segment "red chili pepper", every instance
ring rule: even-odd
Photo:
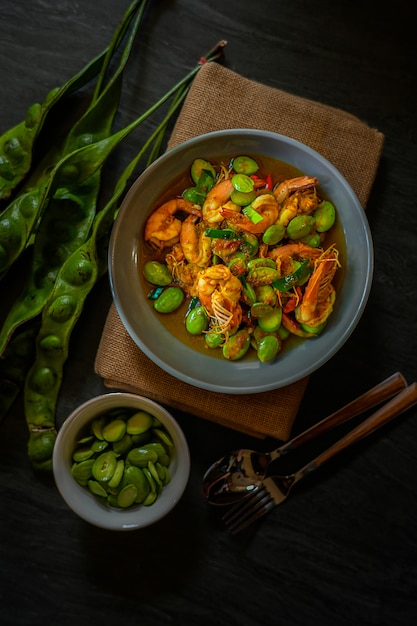
[[[271,174],[268,174],[266,178],[262,178],[258,176],[255,174],[249,176],[254,181],[255,189],[265,189],[272,190],[273,188],[273,183]]]
[[[255,189],[261,189],[265,187],[266,185],[266,181],[256,175],[251,175],[250,177],[254,182]]]

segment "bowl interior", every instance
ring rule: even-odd
[[[190,459],[188,445],[183,433],[178,424],[164,408],[147,398],[126,393],[111,393],[91,399],[76,409],[66,420],[58,433],[53,455],[53,469],[55,481],[59,491],[69,507],[83,519],[99,527],[115,530],[132,530],[148,526],[165,516],[177,503],[182,495],[188,480],[190,468]],[[174,443],[174,449],[170,466],[171,479],[151,506],[138,506],[123,510],[105,506],[86,488],[79,485],[71,475],[72,457],[76,441],[94,417],[103,412],[118,407],[130,407],[147,411],[156,417],[164,424]]]
[[[263,392],[285,386],[306,376],[321,366],[336,353],[349,337],[361,317],[369,295],[373,270],[373,250],[368,222],[359,201],[344,177],[325,159],[312,149],[290,138],[264,131],[235,129],[215,132],[194,138],[167,152],[144,171],[131,188],[123,202],[112,232],[109,253],[109,268],[111,288],[118,313],[129,334],[142,351],[160,367],[175,377],[194,386],[217,392],[236,394]],[[148,214],[158,200],[163,190],[189,168],[194,158],[217,158],[222,155],[246,153],[263,155],[287,162],[307,174],[318,178],[321,188],[335,204],[346,245],[346,260],[342,287],[338,293],[333,313],[323,334],[314,339],[303,342],[280,354],[273,363],[262,363],[256,359],[230,362],[193,350],[185,345],[169,332],[150,308],[138,277],[138,246],[142,246],[143,228]]]

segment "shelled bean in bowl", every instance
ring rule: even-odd
[[[321,155],[302,143],[275,133],[250,129],[234,129],[209,133],[189,140],[170,150],[156,161],[137,179],[124,199],[112,232],[109,250],[109,269],[112,292],[117,311],[128,333],[143,352],[161,368],[184,382],[212,391],[233,394],[265,392],[294,383],[319,368],[343,346],[360,320],[369,296],[373,273],[373,247],[368,221],[356,195],[342,174]]]
[[[67,418],[58,433],[53,455],[53,469],[56,485],[67,505],[84,520],[99,527],[120,531],[140,529],[156,522],[170,512],[179,501],[187,484],[190,470],[190,455],[185,437],[178,423],[170,413],[160,405],[147,398],[127,393],[111,393],[93,398],[80,406]]]

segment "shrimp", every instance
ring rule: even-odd
[[[187,263],[180,243],[176,243],[165,256],[165,261],[170,272],[176,282],[179,283],[185,292],[192,297],[197,296],[196,283],[197,276],[201,269],[196,265],[191,263]]]
[[[335,288],[331,284],[336,271],[340,264],[338,258],[338,250],[332,245],[325,251],[321,255],[315,262],[315,268],[307,284],[301,304],[295,310],[295,316],[298,322],[308,324],[309,326],[316,327],[325,322],[332,311],[336,296]]]
[[[218,224],[224,219],[221,213],[222,207],[230,202],[230,196],[233,190],[233,186],[230,179],[224,179],[218,183],[209,191],[203,204],[202,211],[203,219],[209,224]],[[230,208],[237,207],[233,203],[229,203]]]
[[[287,226],[290,220],[299,214],[304,214],[311,213],[318,205],[319,201],[315,189],[318,182],[317,178],[308,176],[301,176],[295,178],[284,180],[274,189],[273,193],[280,207],[278,221],[282,226]],[[307,195],[301,192],[313,189],[313,193]]]
[[[201,267],[205,267],[209,264],[212,255],[211,250],[211,246],[212,240],[204,234],[206,226],[203,221],[196,225],[196,223],[199,218],[195,215],[189,215],[182,224],[180,235],[180,242],[185,258],[189,263],[193,263]]]
[[[314,259],[318,258],[324,251],[320,248],[314,248],[305,244],[297,242],[299,243],[291,243],[282,245],[271,249],[268,254],[268,257],[276,261],[279,257],[287,256],[305,259],[309,258]]]
[[[242,311],[239,301],[242,289],[242,285],[239,279],[231,273],[230,269],[224,265],[218,264],[207,268],[201,272],[198,278],[197,291],[201,304],[205,307],[208,313],[212,318],[217,331],[222,333],[229,332],[237,328],[241,322],[242,318]]]
[[[174,216],[179,211],[183,211],[190,214],[201,216],[201,210],[199,206],[187,200],[180,198],[175,198],[166,202],[154,211],[149,216],[145,226],[144,238],[153,246],[161,250],[165,247],[171,246],[178,242],[182,226],[182,222]]]
[[[317,259],[323,252],[323,250],[319,248],[314,248],[302,243],[290,243],[279,246],[270,250],[267,256],[276,262],[277,269],[280,273],[283,276],[294,271],[294,261],[298,259],[303,260],[309,259],[312,260]]]
[[[263,218],[255,224],[252,220],[242,213],[236,213],[225,207],[221,208],[221,213],[232,225],[255,235],[264,233],[268,227],[274,224],[278,218],[278,205],[275,197],[271,194],[262,194],[253,201],[250,206]]]

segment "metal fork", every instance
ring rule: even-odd
[[[231,507],[223,517],[225,524],[233,534],[240,532],[262,517],[272,509],[282,503],[288,496],[294,485],[339,453],[361,439],[370,434],[417,403],[417,383],[414,382],[360,424],[299,470],[291,474],[283,476],[272,476],[263,480],[254,490],[251,495]]]

